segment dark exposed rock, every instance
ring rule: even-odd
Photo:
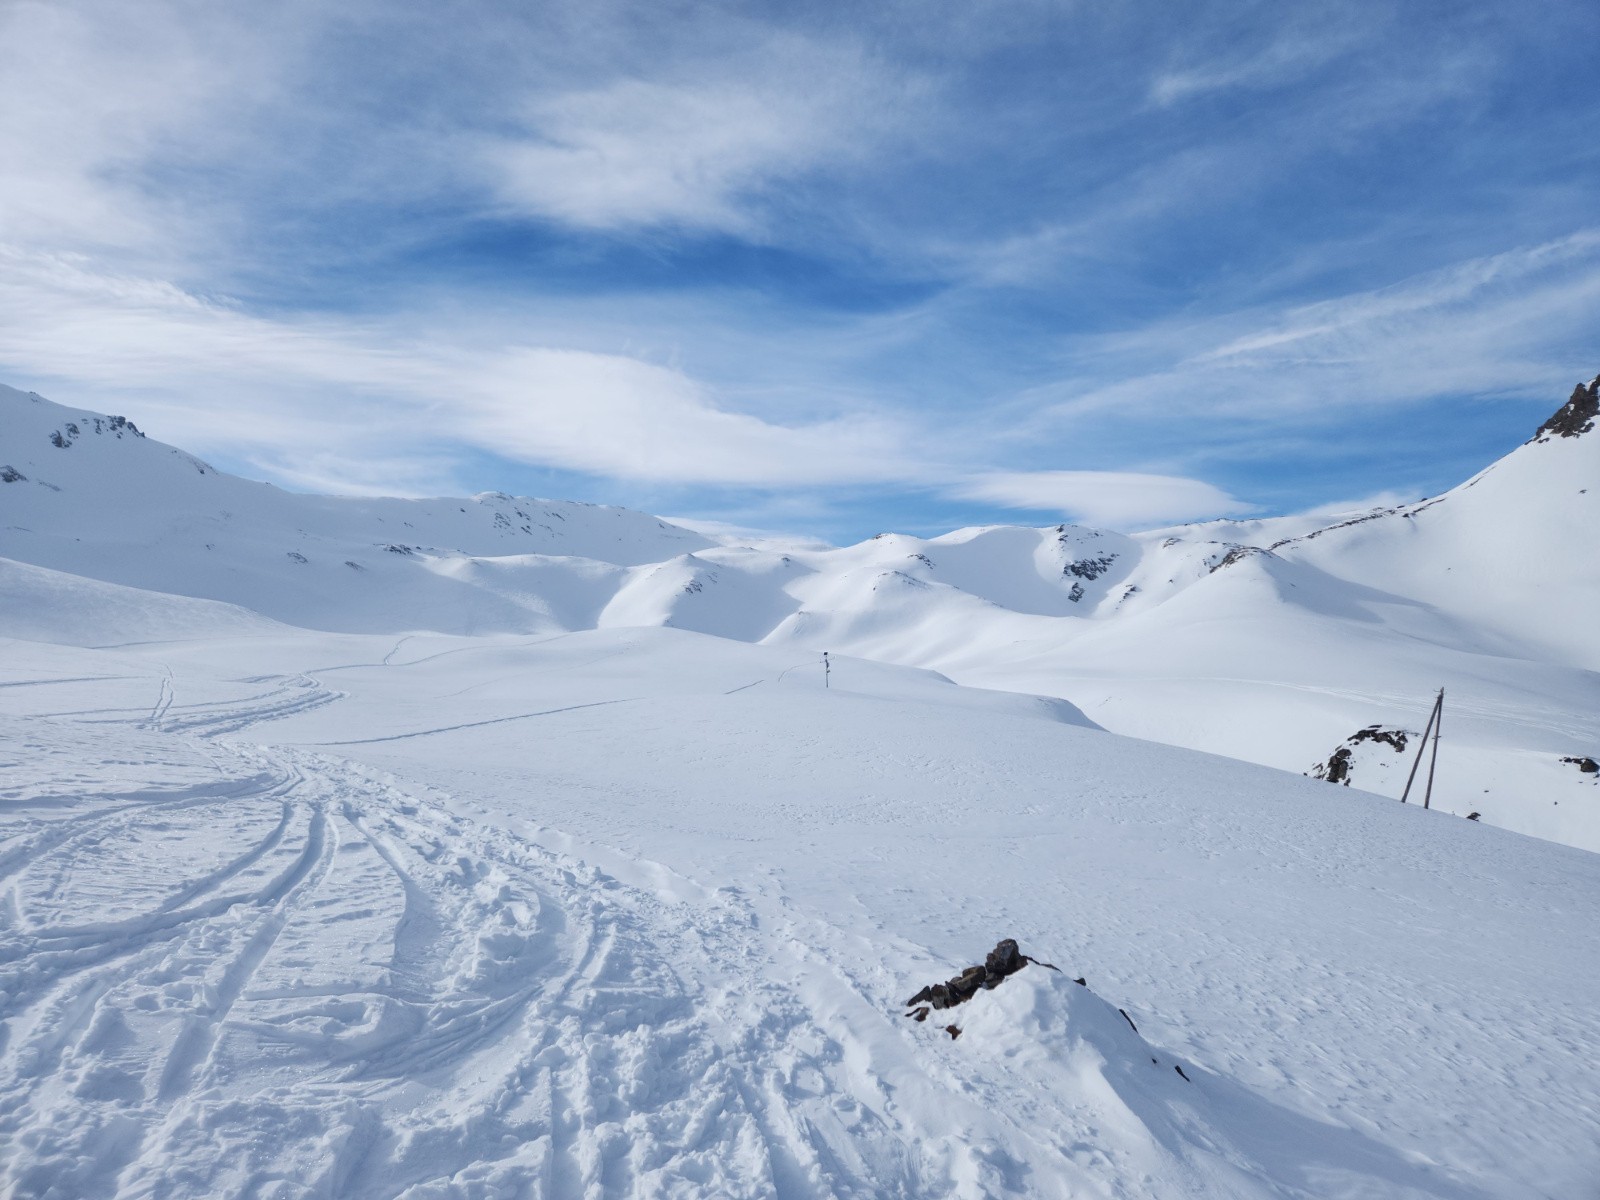
[[[1600,773],[1600,764],[1592,757],[1567,756],[1560,759],[1564,763],[1576,765],[1579,771],[1586,774],[1593,774]]]
[[[1547,441],[1552,437],[1577,437],[1589,432],[1594,428],[1597,415],[1600,415],[1600,377],[1585,385],[1579,384],[1566,404],[1541,425],[1531,440],[1542,442]]]
[[[1397,753],[1404,751],[1408,742],[1409,732],[1402,729],[1387,729],[1379,725],[1373,725],[1364,728],[1353,735],[1347,740],[1354,745],[1366,741],[1390,745]]]
[[[288,551],[287,556],[294,561],[303,564],[307,563],[308,559],[301,553],[294,551]]]
[[[1035,963],[1053,970],[1060,969],[1022,954],[1016,940],[1008,938],[1000,941],[987,956],[984,964],[971,966],[949,980],[924,987],[906,1002],[906,1008],[913,1010],[908,1015],[919,1021],[923,1020],[926,1014],[919,1016],[920,1006],[941,1010],[957,1006],[969,1000],[980,990],[989,990],[1030,963]]]
[[[1397,728],[1388,728],[1375,724],[1357,731],[1332,753],[1326,762],[1316,764],[1308,773],[1311,777],[1346,786],[1350,786],[1355,748],[1366,742],[1389,746],[1397,755],[1405,750],[1410,739],[1416,735],[1409,731]]]
[[[1352,750],[1347,746],[1341,746],[1333,752],[1326,764],[1320,764],[1312,770],[1312,776],[1329,782],[1348,786]]]
[[[112,416],[96,416],[92,418],[95,434],[100,435],[109,433],[120,439],[125,433],[141,438],[145,435],[138,430],[136,426],[124,417],[112,415]]]
[[[1063,570],[1064,575],[1093,581],[1108,571],[1117,558],[1116,554],[1107,554],[1091,558],[1076,560],[1067,564]]]
[[[414,548],[403,544],[389,544],[383,548],[388,552],[409,557],[415,553]]]
[[[1080,602],[1085,594],[1085,590],[1081,582],[1075,581],[1069,591],[1068,596],[1069,600],[1075,603]]]
[[[145,436],[133,423],[120,416],[95,416],[88,419],[92,422],[93,432],[98,435],[110,434],[120,439],[126,434],[141,438]],[[51,433],[49,437],[50,443],[58,448],[67,448],[84,433],[78,422],[68,421],[63,424],[62,428]]]
[[[1477,822],[1480,821],[1481,815],[1478,811],[1474,811],[1469,813],[1465,819],[1469,821]]]
[[[0,482],[9,483],[25,481],[26,477],[9,464],[0,468]]]

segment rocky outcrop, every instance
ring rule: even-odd
[[[1593,430],[1597,418],[1600,414],[1600,376],[1586,385],[1579,384],[1566,404],[1541,425],[1531,440],[1544,443],[1554,437],[1578,437]]]
[[[1414,733],[1403,729],[1371,725],[1355,732],[1330,755],[1329,759],[1315,765],[1306,773],[1311,777],[1350,787],[1358,757],[1358,752],[1365,746],[1374,750],[1381,746],[1386,747],[1396,755],[1403,753]]]

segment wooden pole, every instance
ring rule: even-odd
[[[1440,734],[1442,729],[1442,708],[1444,689],[1441,687],[1436,701],[1433,750],[1430,762],[1430,769],[1426,787],[1424,805],[1425,809],[1429,808],[1431,803],[1431,792],[1434,780]]]
[[[1439,698],[1430,712],[1429,719],[1421,738],[1418,751],[1401,798],[1401,803],[1406,803],[1417,772],[1424,754],[1427,748],[1428,738],[1434,727],[1435,721],[1439,714]]]

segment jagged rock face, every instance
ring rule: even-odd
[[[1329,782],[1348,786],[1352,752],[1348,746],[1341,746],[1335,750],[1326,763],[1316,765],[1310,773],[1313,777],[1325,780]]]
[[[1586,385],[1579,384],[1567,403],[1538,428],[1533,440],[1544,442],[1553,437],[1576,437],[1591,431],[1600,412],[1600,376]]]

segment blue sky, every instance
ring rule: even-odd
[[[1600,97],[1591,82],[1600,11],[1593,3],[1387,5],[969,3],[825,4],[451,3],[14,2],[0,10],[0,379],[75,406],[114,410],[229,469],[305,490],[426,493],[502,490],[634,505],[651,511],[850,540],[889,528],[926,533],[971,523],[1079,520],[1116,527],[1360,504],[1442,491],[1512,447],[1600,365]]]

